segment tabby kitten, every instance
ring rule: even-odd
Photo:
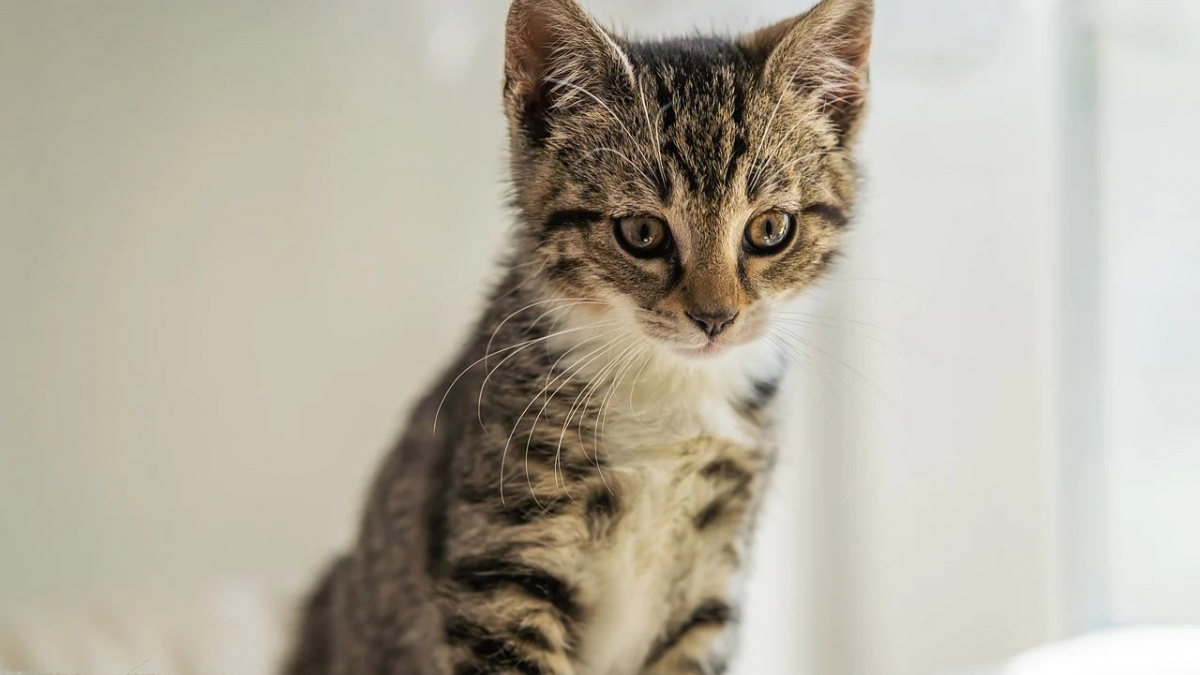
[[[723,673],[733,652],[743,565],[755,517],[776,452],[773,401],[785,368],[780,335],[773,335],[773,314],[816,281],[829,265],[854,203],[856,180],[851,147],[864,105],[872,0],[825,0],[807,13],[742,37],[633,41],[606,31],[571,0],[514,0],[507,20],[504,91],[518,227],[506,274],[458,360],[415,408],[406,432],[381,469],[366,507],[357,545],[331,568],[312,595],[286,672],[296,675],[663,675]]]

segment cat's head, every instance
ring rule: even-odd
[[[572,0],[514,0],[507,23],[505,95],[516,202],[521,218],[521,251],[556,297],[604,300],[598,311],[619,316],[653,343],[684,355],[709,355],[762,338],[769,330],[773,309],[811,285],[828,267],[854,204],[856,179],[851,147],[864,107],[873,0],[825,0],[807,13],[744,36],[643,42],[627,39],[604,29]]]

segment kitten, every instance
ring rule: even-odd
[[[502,673],[560,675],[662,675],[724,672],[734,647],[743,566],[756,513],[776,452],[773,403],[785,367],[780,335],[772,335],[772,314],[819,279],[829,265],[854,204],[856,179],[851,147],[864,108],[872,0],[825,0],[807,13],[740,38],[691,38],[651,42],[629,41],[602,28],[571,0],[514,0],[507,21],[504,91],[518,224],[506,274],[458,360],[415,408],[405,434],[382,467],[368,501],[356,547],[335,563],[312,595],[286,672],[295,675],[466,675]]]

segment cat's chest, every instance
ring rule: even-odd
[[[578,579],[589,610],[578,637],[575,675],[640,675],[662,641],[682,626],[701,604],[714,601],[736,605],[740,562],[774,449],[773,433],[764,419],[781,372],[771,352],[749,352],[723,370],[689,371],[647,369],[643,377],[611,396],[599,426],[609,516],[591,534]]]
[[[600,533],[588,554],[585,576],[591,601],[590,618],[580,637],[579,675],[637,675],[660,640],[706,600],[729,601],[736,590],[736,577],[748,519],[752,514],[765,465],[758,447],[726,438],[703,436],[679,443],[672,458],[658,458],[608,472],[616,513],[606,532]]]

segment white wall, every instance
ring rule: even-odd
[[[244,6],[240,3],[57,3],[4,3],[0,41],[0,134],[2,354],[0,381],[0,533],[0,596],[7,598],[96,585],[169,581],[202,575],[306,573],[349,536],[369,471],[393,437],[408,402],[448,357],[476,303],[505,229],[497,61],[480,59],[466,80],[448,83],[427,70],[416,9],[405,3]]]
[[[1054,374],[1054,255],[1057,232],[1058,108],[1054,13],[1036,3],[982,3],[974,6],[984,23],[953,49],[915,38],[889,40],[888,22],[926,23],[925,32],[960,31],[895,2],[880,9],[881,36],[873,70],[875,103],[866,146],[866,214],[851,243],[847,275],[862,280],[844,285],[845,315],[898,333],[902,356],[864,340],[849,341],[845,360],[868,374],[874,385],[842,371],[852,394],[839,397],[844,454],[835,480],[842,499],[829,509],[844,525],[843,537],[831,538],[846,566],[835,579],[846,602],[838,614],[843,626],[839,671],[862,675],[958,672],[1047,639],[1056,632],[1058,587],[1055,573]],[[966,17],[969,3],[955,3]]]
[[[1200,5],[1186,2],[1160,2],[1152,9],[1125,0],[1110,2],[1101,17],[1102,78],[1100,82],[1103,290],[1101,313],[1103,340],[1104,414],[1099,423],[1104,432],[1102,491],[1109,563],[1105,588],[1106,619],[1115,623],[1200,621],[1200,424],[1195,412],[1200,408],[1200,315],[1195,309],[1200,300],[1200,277],[1195,268],[1200,249],[1200,205],[1195,184],[1200,157],[1200,136],[1194,129],[1200,114],[1200,92],[1192,84],[1200,70]]]

